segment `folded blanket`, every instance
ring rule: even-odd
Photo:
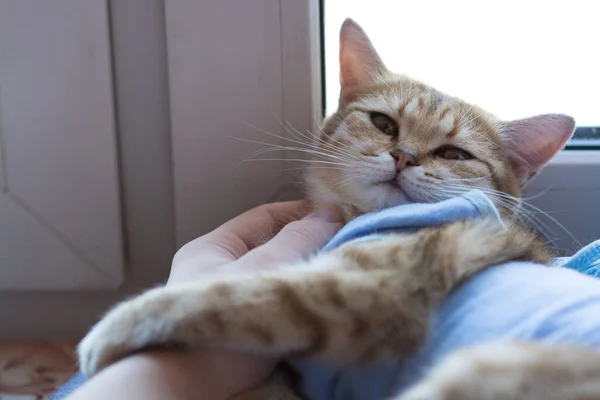
[[[499,213],[492,201],[482,192],[478,190],[472,190],[459,197],[455,197],[438,203],[420,203],[406,204],[360,216],[351,221],[343,228],[324,246],[323,251],[329,251],[349,242],[368,240],[374,240],[386,234],[393,233],[408,233],[422,228],[440,226],[452,222],[485,217],[492,218],[502,224]]]
[[[600,240],[598,240],[581,249],[574,255],[570,257],[562,257],[555,260],[554,265],[572,269],[597,278],[600,277]]]

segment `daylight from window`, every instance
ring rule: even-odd
[[[326,109],[328,115],[336,110],[339,90],[338,41],[339,29],[346,16],[355,19],[366,31],[385,62],[391,70],[419,79],[445,92],[481,106],[501,118],[514,119],[541,113],[561,112],[574,116],[579,126],[600,126],[600,59],[597,2],[585,0],[557,1],[507,0],[500,1],[428,0],[324,0],[326,91]]]

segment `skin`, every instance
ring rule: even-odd
[[[174,258],[167,286],[175,286],[195,280],[205,279],[214,273],[250,273],[272,268],[302,259],[321,248],[342,226],[339,216],[332,208],[310,215],[308,203],[300,201],[269,204],[255,208],[233,219],[211,232],[183,246],[177,253]],[[163,350],[144,352],[130,356],[112,365],[95,376],[70,396],[67,400],[122,399],[138,398],[182,400],[189,399],[218,400],[225,399],[266,379],[276,366],[276,360],[225,351],[207,350],[188,351]]]

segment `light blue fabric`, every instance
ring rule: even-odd
[[[440,226],[447,223],[483,217],[493,218],[502,223],[497,210],[489,198],[482,192],[478,190],[473,190],[460,197],[453,198],[437,203],[419,203],[407,204],[360,216],[351,221],[335,235],[328,244],[324,246],[323,251],[328,251],[354,240],[368,240],[375,239],[385,234],[394,233],[405,233],[426,227]]]
[[[600,281],[566,269],[568,268],[594,275],[600,270],[600,240],[578,252],[574,257],[557,259],[556,265],[566,268],[547,267],[530,263],[511,263],[495,267],[480,274],[455,291],[443,305],[434,319],[426,344],[412,358],[363,367],[340,370],[333,367],[304,360],[294,360],[290,363],[301,373],[303,393],[311,400],[355,400],[383,399],[400,393],[421,378],[425,371],[454,349],[490,340],[521,339],[587,344],[600,348]],[[473,191],[461,197],[434,204],[409,204],[360,217],[352,221],[333,238],[323,251],[361,240],[374,240],[389,232],[400,233],[460,220],[485,216],[500,217],[493,205],[481,191]]]
[[[79,372],[71,378],[71,379],[58,389],[58,390],[49,400],[60,400],[64,399],[85,383],[86,379],[84,375],[80,372]]]
[[[600,239],[580,249],[576,254],[571,257],[562,257],[555,260],[555,265],[576,270],[584,274],[592,276],[597,278],[600,277]]]

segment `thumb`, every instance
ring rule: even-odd
[[[253,268],[260,270],[275,268],[283,264],[300,260],[309,256],[323,247],[342,227],[342,220],[337,209],[326,209],[309,215],[302,219],[289,223],[274,237],[270,241],[248,253],[235,263],[244,263],[244,269]]]

